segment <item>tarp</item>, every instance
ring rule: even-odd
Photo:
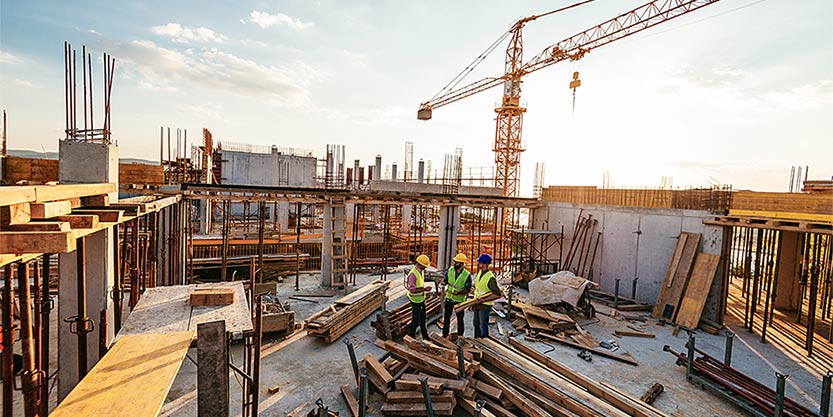
[[[529,296],[528,302],[533,305],[543,305],[554,304],[564,302],[576,308],[586,288],[591,282],[568,271],[562,271],[554,274],[542,276],[528,282]]]

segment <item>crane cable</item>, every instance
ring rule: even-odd
[[[464,78],[470,74],[479,64],[483,62],[488,55],[496,49],[499,44],[503,42],[506,38],[512,34],[512,30],[516,27],[514,23],[511,28],[504,33],[478,56],[427,102],[430,102],[440,96],[453,90],[456,86],[460,84]],[[584,0],[579,2],[548,12],[539,15],[535,15],[533,20],[542,17],[563,11],[595,1],[596,0]],[[516,22],[531,20],[528,18],[520,18]]]

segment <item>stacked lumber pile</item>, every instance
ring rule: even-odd
[[[141,184],[160,185],[164,184],[164,168],[160,165],[154,165],[139,163],[119,163],[119,184]]]
[[[384,398],[380,411],[385,416],[427,416],[425,399],[422,393],[420,379],[426,377],[432,406],[436,415],[452,415],[457,407],[472,415],[477,415],[478,401],[485,406],[478,414],[484,416],[523,416],[538,417],[549,416],[666,417],[667,415],[634,397],[620,392],[617,388],[589,378],[569,368],[515,339],[509,339],[509,344],[493,339],[461,339],[464,356],[464,372],[460,372],[457,363],[457,345],[432,332],[429,341],[417,341],[407,336],[402,344],[377,339],[376,345],[390,353],[381,363],[369,353],[359,365],[367,369],[369,392],[376,392]],[[353,416],[358,416],[358,406],[354,393],[347,384],[341,389],[350,407]]]
[[[392,338],[396,340],[401,339],[407,331],[411,323],[411,311],[410,304],[407,303],[403,305],[387,312],[387,320],[388,320]],[[428,320],[434,315],[439,313],[443,302],[440,296],[435,292],[426,293],[426,316]],[[383,340],[387,340],[384,319],[381,315],[377,315],[377,319],[371,322],[371,326],[375,329],[376,337]]]
[[[700,323],[703,310],[717,270],[720,259],[718,255],[697,252],[702,234],[682,232],[680,236],[665,276],[653,313],[654,317],[672,322],[676,325],[675,333],[681,327],[691,329],[697,328]]]
[[[315,314],[306,320],[304,326],[308,335],[323,337],[326,343],[331,343],[339,338],[370,315],[383,304],[386,298],[386,291],[391,281],[376,280],[366,285],[360,289],[338,300],[323,310]]]
[[[613,342],[604,343],[595,338],[591,333],[581,327],[570,315],[520,302],[514,302],[513,307],[522,311],[524,317],[518,317],[512,323],[513,327],[524,332],[526,335],[536,337],[561,344],[633,365],[638,365],[637,360],[628,352],[620,350]]]

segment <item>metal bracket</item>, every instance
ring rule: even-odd
[[[63,319],[64,322],[69,323],[70,327],[70,333],[75,334],[86,334],[92,332],[95,328],[95,324],[93,320],[87,317],[83,318],[83,319],[76,315],[77,316],[71,316]],[[83,329],[79,329],[79,324],[84,324]]]

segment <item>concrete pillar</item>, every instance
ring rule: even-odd
[[[403,205],[401,212],[402,217],[401,222],[400,233],[407,234],[411,227],[411,219],[412,215],[413,207],[412,205]]]
[[[456,255],[457,249],[457,239],[460,223],[460,206],[440,206],[440,223],[437,266],[440,271],[448,269],[453,263],[452,258]]]
[[[359,180],[358,182],[359,176],[360,162],[359,158],[354,160],[354,165],[352,173],[352,186],[354,189],[358,188]]]
[[[425,172],[425,164],[424,162],[421,158],[418,162],[418,171],[417,175],[418,183],[421,183],[420,184],[424,182]]]
[[[779,260],[779,268],[777,272],[778,281],[774,303],[775,308],[794,310],[797,308],[800,296],[799,271],[799,265],[801,258],[800,250],[802,241],[800,232],[792,231],[783,231],[783,236],[778,254]]]
[[[198,233],[204,235],[208,235],[211,229],[213,221],[211,207],[211,203],[209,199],[199,200],[199,214],[200,220]]]
[[[330,278],[332,274],[332,257],[340,253],[334,253],[333,241],[338,241],[345,242],[344,229],[345,231],[345,211],[344,206],[332,205],[326,202],[324,206],[321,257],[321,287],[330,287]],[[344,282],[345,277],[344,274],[339,274],[333,281],[337,283]],[[333,234],[333,223],[338,233]],[[339,248],[334,248],[338,251],[344,251],[343,247]],[[342,219],[333,221],[333,217]]]
[[[377,155],[375,158],[375,165],[373,170],[372,179],[374,180],[378,180],[382,179],[382,159],[381,155]]]
[[[276,218],[279,228],[279,232],[287,232],[289,229],[289,202],[285,201],[281,201],[277,203]]]
[[[394,162],[391,167],[391,181],[396,181],[397,179],[397,164]]]
[[[96,323],[95,330],[87,334],[87,362],[90,370],[99,359],[99,332],[103,330],[99,325],[101,310],[107,309],[107,328],[108,342],[112,340],[115,329],[113,309],[114,305],[109,293],[115,283],[113,252],[114,240],[111,227],[86,237],[85,245],[87,316]],[[78,382],[77,335],[70,332],[70,325],[62,320],[77,315],[77,278],[76,269],[77,253],[59,254],[58,317],[58,360],[61,365],[58,372],[58,397],[59,401],[66,397]],[[66,184],[79,183],[118,183],[118,147],[111,144],[59,140],[59,181]],[[110,194],[111,202],[119,199],[117,191]]]

